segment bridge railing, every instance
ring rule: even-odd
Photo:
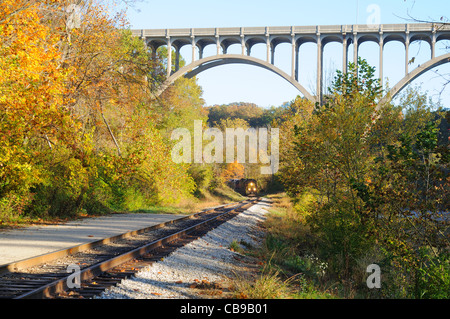
[[[307,33],[312,34],[316,33],[317,27],[318,26],[295,26],[294,28],[294,32],[297,33]]]
[[[215,28],[197,28],[193,29],[189,28],[179,29],[154,29],[132,30],[133,35],[138,36],[143,36],[153,38],[160,38],[168,36],[175,37],[206,36],[212,36],[221,35],[219,36],[234,35],[264,35],[268,34],[273,35],[289,35],[293,32],[300,35],[305,34],[311,35],[319,32],[323,34],[353,33],[357,33],[394,32],[429,32],[434,30],[438,31],[450,31],[450,25],[427,23],[418,23],[414,24],[403,24],[359,25],[329,25],[317,26],[313,25],[309,26],[280,26],[258,27],[247,27],[243,28],[239,27]]]
[[[216,32],[216,29],[214,28],[197,28],[199,29],[194,29],[193,32],[196,36],[214,36]],[[183,30],[186,34],[185,29],[179,31],[180,35],[182,35]],[[189,29],[187,33],[190,35],[191,34],[191,30]],[[178,34],[173,34],[176,35]]]
[[[244,30],[244,34],[265,34],[266,30],[266,27],[246,27]]]
[[[268,27],[268,30],[270,34],[290,34],[291,32],[292,27],[286,26],[276,26],[272,27]]]
[[[317,43],[317,100],[321,100],[323,85],[323,54],[325,45],[332,41],[341,42],[343,49],[342,70],[347,71],[349,50],[349,43],[353,43],[353,61],[357,61],[359,44],[369,41],[379,42],[379,77],[382,85],[384,80],[383,73],[384,45],[391,41],[403,42],[405,49],[404,65],[405,73],[405,78],[398,86],[400,90],[415,77],[428,70],[420,66],[410,72],[410,58],[409,54],[410,44],[416,41],[425,41],[430,44],[431,52],[431,60],[424,64],[430,68],[450,61],[449,57],[436,56],[436,44],[442,40],[450,40],[450,25],[435,23],[413,23],[411,24],[388,24],[332,25],[288,26],[205,28],[164,29],[154,29],[132,30],[133,35],[145,39],[146,43],[154,50],[163,45],[175,47],[175,72],[179,72],[180,49],[185,45],[192,45],[192,62],[189,67],[195,64],[196,70],[191,72],[200,72],[207,68],[195,61],[208,64],[208,68],[219,65],[224,63],[222,57],[213,63],[203,57],[203,51],[206,45],[217,45],[217,55],[221,55],[220,45],[225,55],[229,46],[237,43],[241,43],[241,53],[237,58],[228,56],[224,59],[232,59],[230,63],[246,63],[255,65],[255,61],[250,61],[250,53],[253,45],[260,43],[267,43],[266,59],[256,62],[257,65],[270,69],[283,77],[299,88],[306,96],[311,95],[298,83],[299,63],[299,47],[309,41]],[[290,76],[280,69],[275,69],[275,48],[279,43],[292,43]],[[167,73],[169,79],[172,75],[172,50],[169,50],[167,61]]]
[[[232,27],[230,28],[220,28],[218,29],[218,33],[221,35],[240,35],[241,33],[241,28],[239,27]]]

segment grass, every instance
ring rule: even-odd
[[[304,221],[304,215],[312,201],[312,195],[305,195],[294,203],[283,193],[266,196],[273,202],[263,226],[266,232],[266,236],[260,248],[243,247],[247,250],[242,251],[242,245],[237,242],[232,242],[233,249],[237,249],[238,244],[242,253],[256,257],[261,266],[255,277],[244,278],[240,276],[236,278],[234,286],[234,298],[263,299],[319,299],[338,298],[322,281],[327,266],[311,253],[314,248],[314,238],[311,234],[309,229]]]
[[[262,271],[264,272],[253,281],[240,279],[235,282],[234,291],[234,298],[245,299],[285,299],[289,297],[291,293],[289,285],[287,281],[282,281],[279,276],[279,273],[275,271],[266,272]]]
[[[243,248],[241,247],[240,242],[235,239],[233,239],[230,243],[228,248],[232,251],[236,252],[241,253],[243,252]]]
[[[154,206],[143,209],[139,209],[124,213],[137,213],[156,214],[189,214],[191,210],[191,209],[185,207],[167,206]]]
[[[198,195],[198,197],[194,197],[187,199],[183,200],[179,203],[175,205],[169,206],[164,207],[163,209],[177,211],[177,209],[182,213],[189,214],[197,212],[208,208],[217,206],[233,202],[244,200],[245,198],[233,190],[226,186],[218,187],[212,191],[206,190],[201,190]]]
[[[408,259],[396,259],[394,263],[388,259],[389,255],[377,244],[369,247],[362,255],[358,255],[353,261],[355,265],[347,275],[337,266],[344,263],[339,249],[330,249],[321,233],[311,231],[308,225],[311,221],[308,217],[315,212],[313,192],[308,192],[292,200],[283,193],[266,196],[273,202],[264,222],[265,236],[261,246],[256,248],[244,247],[240,242],[232,242],[233,249],[242,249],[239,253],[256,258],[255,266],[259,265],[256,270],[246,276],[236,276],[234,287],[234,298],[267,299],[321,299],[325,298],[346,299],[415,298],[448,299],[449,275],[448,253],[436,256],[431,249],[425,250],[415,271]],[[382,268],[382,289],[369,289],[365,281],[368,277],[367,266],[374,263],[379,264]]]
[[[244,200],[244,197],[225,186],[216,188],[213,192],[205,190],[201,191],[199,198],[193,197],[183,200],[178,203],[164,206],[159,205],[140,207],[136,205],[125,211],[116,211],[110,213],[135,213],[158,214],[184,214],[186,215],[195,213],[207,208],[221,205],[232,202]],[[103,212],[96,214],[95,212],[87,214],[85,211],[80,211],[76,216],[72,216],[65,218],[51,216],[39,217],[31,217],[18,214],[5,216],[0,213],[0,229],[20,228],[35,225],[57,224],[80,218],[86,218],[110,214]]]

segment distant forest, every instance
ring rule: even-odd
[[[232,120],[239,119],[244,120],[251,127],[267,127],[271,125],[274,119],[279,119],[286,111],[291,103],[285,103],[278,107],[263,108],[253,103],[239,102],[234,102],[234,103],[210,106],[205,108],[208,110],[208,124],[211,126],[217,126],[220,122],[228,119]]]
[[[235,102],[228,104],[216,105],[205,107],[208,113],[208,122],[209,126],[220,126],[219,123],[223,123],[227,120],[234,120],[239,119],[245,121],[249,127],[271,127],[275,120],[278,122],[283,121],[284,116],[290,113],[292,107],[295,101],[283,103],[281,106],[276,107],[264,108],[253,103],[241,102]],[[441,111],[445,113],[444,117],[440,117],[436,113],[436,119],[441,118],[441,122],[438,127],[439,129],[439,136],[438,140],[440,145],[446,145],[450,140],[450,108],[446,108]]]

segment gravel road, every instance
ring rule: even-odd
[[[249,209],[211,231],[204,236],[175,251],[167,257],[140,271],[134,277],[124,280],[116,286],[110,288],[96,298],[109,299],[168,299],[172,298],[185,299],[222,297],[222,288],[227,286],[232,278],[247,271],[251,268],[251,263],[248,258],[230,249],[230,244],[233,240],[254,247],[259,245],[264,234],[258,225],[265,217],[269,203],[265,198],[263,200]]]

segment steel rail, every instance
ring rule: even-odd
[[[235,205],[239,205],[239,202],[234,202],[232,203],[226,204],[203,210],[199,212],[154,225],[140,229],[131,231],[125,233],[95,241],[74,246],[67,248],[18,261],[16,262],[0,265],[0,276],[7,273],[16,272],[22,270],[60,258],[90,249],[122,239],[134,236],[143,233],[151,231],[168,226],[169,225],[195,218],[203,214]]]
[[[93,278],[108,270],[125,263],[132,259],[145,254],[155,249],[184,236],[224,216],[233,212],[241,212],[250,207],[258,200],[256,199],[241,202],[221,206],[218,208],[227,208],[230,206],[234,206],[220,214],[189,227],[159,239],[153,241],[149,243],[122,254],[80,270],[79,276],[82,282]],[[43,299],[50,298],[56,294],[61,293],[68,289],[68,280],[72,273],[36,289],[34,289],[23,294],[15,297],[12,299]],[[218,209],[217,207],[215,209],[203,211],[192,215],[192,216]],[[181,220],[179,218],[173,221]],[[161,224],[167,224],[167,222]],[[160,226],[160,224],[154,226]]]

